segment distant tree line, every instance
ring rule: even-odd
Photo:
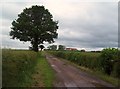
[[[57,45],[51,45],[47,47],[49,51],[50,50],[64,50],[67,48],[63,45],[58,45],[58,49],[57,49]]]

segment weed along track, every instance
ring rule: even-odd
[[[44,56],[42,52],[37,53],[32,51],[24,50],[13,50],[3,49],[2,52],[2,65],[3,63],[2,68],[2,87],[6,89],[6,88],[9,89],[18,89],[20,86],[20,88],[25,87],[22,89],[31,89],[33,88],[34,89],[34,87],[52,87],[52,83],[54,79],[54,74],[53,69],[52,69],[47,61]],[[29,87],[33,87],[31,88]]]
[[[102,87],[113,87],[112,85],[105,82],[99,79],[84,72],[74,66],[71,65],[53,56],[47,54],[46,57],[46,58],[51,66],[56,72],[56,79],[54,83],[54,87],[77,87],[75,88],[80,87],[99,87],[97,86]]]

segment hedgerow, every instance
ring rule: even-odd
[[[79,65],[82,66],[86,67],[93,70],[97,70],[109,75],[116,77],[119,77],[120,79],[119,74],[120,76],[120,57],[119,59],[118,55],[120,52],[118,49],[114,48],[107,48],[103,49],[100,53],[91,52],[87,52],[71,51],[51,51],[49,52],[58,57],[60,57],[66,59]]]

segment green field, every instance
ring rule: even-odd
[[[54,74],[52,69],[51,69],[49,65],[45,59],[44,54],[39,52],[40,53],[32,52],[34,51],[18,50],[13,50],[3,49],[2,52],[2,86],[5,87],[38,87],[36,86],[43,87],[50,87],[52,86],[52,82],[54,78]]]

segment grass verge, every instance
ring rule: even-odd
[[[36,71],[34,75],[35,80],[34,83],[36,86],[45,87],[53,87],[52,82],[53,84],[54,76],[54,71],[53,70],[45,58],[44,53],[41,53],[40,55],[40,52],[37,60],[37,64],[35,69]]]
[[[43,53],[37,53],[32,51],[26,50],[13,50],[3,49],[2,52],[2,87],[52,87],[52,83],[54,78],[54,73],[52,69],[45,58]]]
[[[99,78],[113,85],[114,86],[118,87],[119,85],[120,80],[117,78],[112,77],[101,72],[102,71],[97,71],[93,70],[80,66],[77,67],[81,69],[81,70],[86,72]]]

